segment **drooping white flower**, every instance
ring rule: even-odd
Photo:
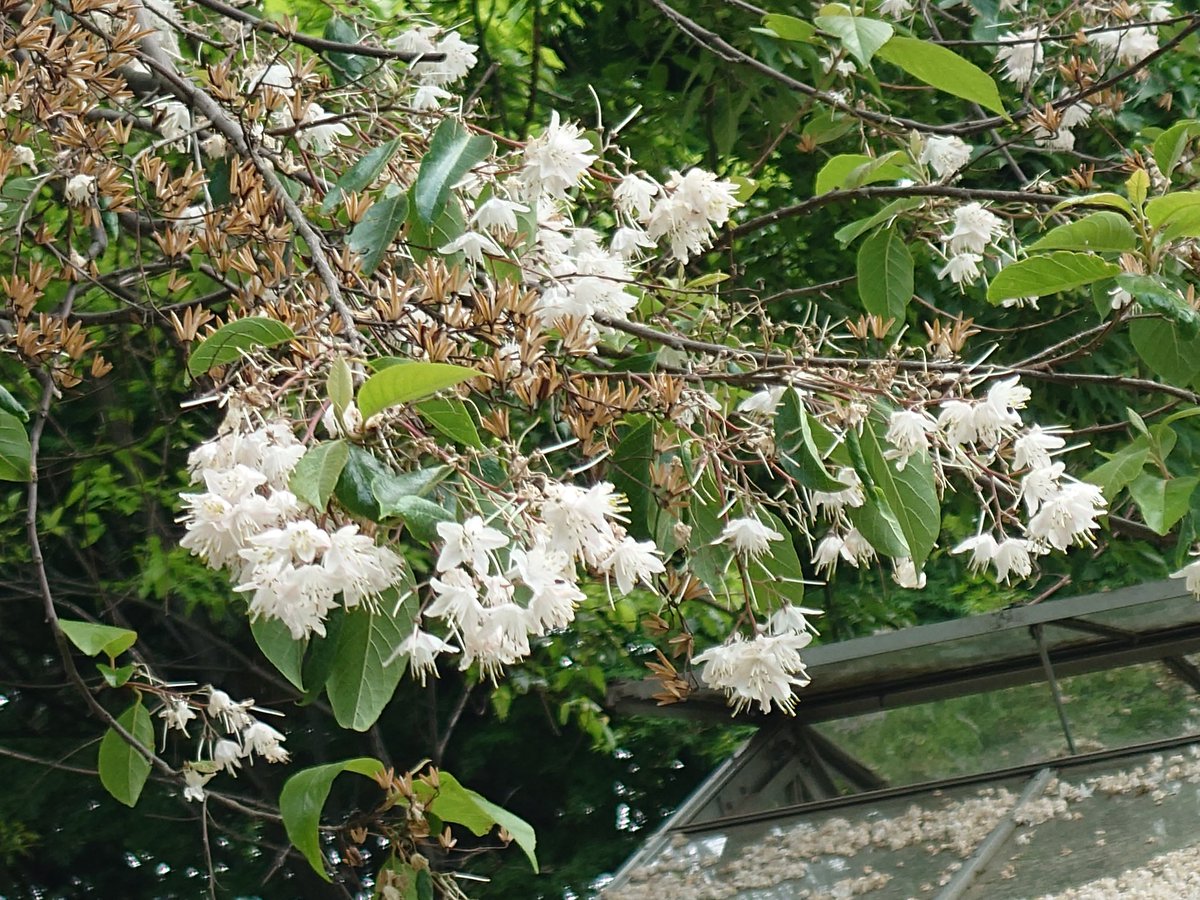
[[[1005,44],[997,52],[996,58],[1003,66],[1002,77],[1023,87],[1035,79],[1038,74],[1044,58],[1044,51],[1039,39],[1040,35],[1037,28],[1027,28],[1018,33],[1006,32],[1000,36],[1001,41],[1019,41],[1019,43]]]
[[[768,624],[768,630],[770,634],[799,633],[811,632],[814,636],[820,634],[809,620],[809,617],[822,616],[824,611],[805,607],[788,604],[777,610],[770,618]]]
[[[499,196],[493,196],[477,208],[470,221],[471,224],[490,231],[510,232],[518,230],[517,213],[527,213],[531,209],[527,206],[507,200]]]
[[[925,140],[919,159],[920,163],[929,165],[940,179],[959,171],[969,162],[973,148],[958,136],[928,135]]]
[[[443,574],[440,579],[436,577],[430,578],[429,585],[437,597],[424,612],[428,616],[448,619],[456,628],[464,622],[476,620],[481,613],[482,606],[477,585],[469,573],[460,568],[452,568]]]
[[[814,507],[824,507],[831,511],[837,511],[846,507],[855,508],[861,507],[865,501],[862,483],[857,473],[852,467],[842,467],[835,474],[834,478],[847,486],[845,490],[832,492],[818,491],[810,491],[811,501]]]
[[[444,544],[437,561],[436,568],[438,572],[445,572],[467,562],[478,574],[486,574],[491,568],[488,552],[505,547],[508,543],[508,537],[498,530],[485,525],[481,517],[474,515],[461,524],[450,522],[437,523],[437,531]]]
[[[527,608],[531,633],[542,634],[567,627],[574,620],[576,607],[587,597],[572,580],[559,579],[552,583],[543,585],[534,591]]]
[[[528,612],[517,604],[510,603],[502,606],[481,608],[479,618],[462,623],[460,631],[462,642],[462,657],[459,668],[464,670],[478,662],[482,674],[494,681],[504,666],[515,664],[530,653],[529,638],[531,624]]]
[[[882,0],[879,6],[879,13],[890,17],[894,19],[900,19],[905,18],[912,13],[913,8],[910,0]]]
[[[248,757],[253,753],[272,763],[280,763],[287,762],[290,754],[281,746],[286,737],[280,732],[261,721],[255,719],[242,733],[242,757]]]
[[[856,568],[870,561],[875,555],[874,547],[870,543],[856,528],[852,528],[845,536],[841,550],[842,558]]]
[[[91,175],[81,173],[71,177],[67,180],[64,190],[64,196],[68,203],[75,205],[83,205],[89,203],[96,192],[96,177]]]
[[[1115,58],[1123,66],[1134,65],[1153,53],[1158,49],[1157,31],[1154,27],[1140,26],[1091,32],[1086,35],[1087,42],[1094,47],[1104,57],[1110,59]]]
[[[187,735],[187,723],[196,717],[196,713],[185,699],[181,697],[166,697],[163,706],[158,712],[158,716],[163,719],[167,729],[177,729]]]
[[[655,203],[646,224],[648,235],[655,240],[667,236],[674,258],[684,263],[692,256],[701,253],[708,245],[716,227],[724,225],[728,221],[730,210],[742,204],[737,198],[738,186],[730,182],[718,180],[714,174],[695,167],[683,175],[675,171],[665,186],[663,195]]]
[[[653,207],[655,197],[659,194],[660,186],[654,180],[630,173],[625,175],[613,190],[613,200],[619,210],[643,222],[648,218]]]
[[[237,775],[236,769],[241,768],[242,749],[237,742],[226,739],[215,741],[212,750],[212,762],[233,776]]]
[[[818,574],[824,573],[825,577],[830,577],[835,569],[844,547],[844,539],[835,532],[829,532],[817,545],[814,551],[813,558],[814,568]]]
[[[1200,557],[1193,560],[1181,568],[1170,575],[1171,578],[1181,578],[1185,579],[1185,586],[1187,590],[1191,592],[1200,600]]]
[[[439,654],[457,652],[459,648],[418,627],[414,627],[413,631],[398,645],[385,664],[389,664],[399,656],[407,657],[409,673],[425,686],[428,674],[437,675],[437,658]]]
[[[979,265],[982,261],[982,256],[967,252],[954,255],[949,258],[946,265],[936,273],[940,281],[948,277],[955,285],[973,284],[981,275]]]
[[[328,536],[329,544],[323,555],[321,564],[336,589],[342,594],[344,607],[351,608],[372,597],[381,593],[400,579],[404,569],[403,560],[393,550],[376,545],[372,539],[360,533],[357,525],[350,523]]]
[[[204,802],[206,794],[203,788],[214,776],[215,772],[204,773],[194,768],[189,764],[184,764],[183,773],[185,783],[184,798],[189,801]]]
[[[799,652],[812,641],[812,634],[790,631],[777,635],[760,634],[750,641],[737,634],[731,642],[714,647],[694,657],[692,662],[705,664],[700,678],[713,689],[725,691],[734,708],[734,714],[757,702],[761,713],[769,713],[773,705],[788,714],[794,713],[796,699],[793,688],[806,686],[810,681]]]
[[[1044,501],[1054,496],[1060,489],[1060,481],[1065,470],[1065,464],[1051,462],[1045,465],[1034,467],[1022,478],[1020,496],[1026,506],[1027,514],[1033,516]]]
[[[169,141],[180,142],[192,131],[192,120],[189,108],[179,101],[168,99],[154,103],[156,127],[163,139]]]
[[[244,83],[246,93],[251,94],[264,88],[271,88],[289,97],[294,91],[294,75],[291,67],[283,63],[253,65],[247,72]]]
[[[736,408],[738,412],[768,416],[773,416],[787,389],[787,385],[778,385],[758,391],[741,401]]]
[[[446,255],[462,252],[466,258],[477,265],[483,265],[485,255],[504,258],[504,252],[494,239],[485,233],[468,230],[450,242],[438,248],[438,253]]]
[[[443,102],[451,98],[454,94],[437,85],[429,84],[420,84],[413,93],[410,103],[413,109],[419,112],[426,112],[440,109]]]
[[[961,542],[950,551],[955,555],[967,552],[972,553],[968,564],[970,570],[977,573],[988,567],[995,559],[998,543],[990,533],[982,533]]]
[[[619,590],[622,595],[630,593],[638,581],[652,587],[652,576],[666,570],[659,551],[653,541],[638,542],[635,538],[627,536],[614,546],[610,554],[598,567],[599,571],[615,576]]]
[[[1034,551],[1033,545],[1027,540],[1019,538],[1007,538],[997,546],[993,561],[995,566],[997,579],[1000,583],[1007,584],[1013,575],[1021,578],[1028,577],[1032,572],[1032,562],[1031,555]]]
[[[770,551],[770,542],[786,540],[784,535],[752,516],[731,519],[713,543],[730,543],[740,556],[756,558]]]
[[[1004,231],[1002,220],[977,202],[972,202],[956,208],[953,215],[954,227],[951,233],[942,239],[948,243],[951,254],[983,254],[989,244]]]
[[[316,103],[310,103],[297,127],[296,140],[301,147],[310,150],[319,156],[329,155],[335,148],[337,140],[351,135],[352,131],[344,122],[336,120],[322,107]]]
[[[204,139],[200,143],[200,147],[203,154],[207,159],[220,159],[225,157],[228,151],[227,139],[222,135],[218,134],[214,134]]]
[[[552,482],[545,489],[541,509],[541,516],[548,529],[548,541],[550,546],[565,553],[570,559],[581,558],[591,564],[597,564],[608,556],[616,540],[610,520],[621,520],[628,507],[610,482],[600,482],[586,489],[571,484]]]
[[[16,166],[26,166],[32,169],[36,172],[36,158],[34,152],[29,146],[23,145],[15,145],[11,148],[12,160],[12,164]]]
[[[1014,449],[1013,466],[1017,470],[1025,468],[1046,468],[1052,464],[1051,453],[1065,447],[1065,439],[1051,429],[1044,429],[1038,425],[1034,425],[1017,437],[1013,444]]]
[[[1027,531],[1033,539],[1063,552],[1075,542],[1090,543],[1090,532],[1098,528],[1097,518],[1107,510],[1101,488],[1084,482],[1072,481],[1060,486],[1059,490],[1045,500],[1036,514],[1030,520]]]
[[[917,570],[911,558],[905,557],[894,560],[894,567],[893,578],[900,587],[919,590],[924,588],[926,584],[926,576],[924,572]]]
[[[655,243],[641,227],[622,226],[615,231],[610,242],[610,248],[612,252],[626,259],[638,255],[641,250],[656,247]]]
[[[567,191],[584,181],[588,167],[598,158],[589,141],[581,136],[583,131],[571,123],[561,123],[558,111],[553,111],[550,122],[541,135],[527,142],[523,155],[523,167],[518,177],[532,198],[542,194],[565,199]]]
[[[238,732],[250,725],[253,720],[247,711],[254,703],[253,699],[235,703],[228,694],[209,685],[209,700],[207,706],[209,716],[221,722],[226,731],[230,733]]]
[[[897,469],[903,470],[908,459],[912,456],[927,452],[929,447],[929,434],[937,428],[937,422],[927,413],[922,410],[912,409],[901,409],[890,414],[886,440],[895,448],[884,453],[889,458],[898,459]]]

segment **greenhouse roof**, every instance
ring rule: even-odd
[[[661,895],[748,900],[837,897],[909,898],[1129,897],[1146,888],[1151,896],[1200,896],[1200,843],[1194,820],[1200,797],[1200,674],[1188,654],[1200,653],[1200,607],[1179,582],[1163,582],[1067,599],[812,648],[805,653],[813,683],[803,691],[796,716],[740,716],[740,722],[766,726],[714,772],[619,871],[603,895],[612,900],[640,900]],[[731,719],[723,696],[698,690],[686,703],[656,708],[648,685],[622,684],[609,697],[620,710]]]

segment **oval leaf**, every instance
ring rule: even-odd
[[[387,408],[425,398],[439,391],[480,375],[476,369],[450,364],[419,361],[410,361],[397,365],[392,365],[371,376],[361,387],[358,396],[358,406],[364,420]]]
[[[188,371],[193,376],[201,375],[216,367],[236,361],[244,354],[258,348],[277,346],[293,340],[296,336],[289,326],[277,320],[255,316],[236,320],[223,326],[207,338],[192,351],[188,361]]]
[[[331,365],[326,387],[327,394],[332,403],[337,414],[341,415],[344,411],[353,401],[353,376],[349,365],[344,358],[338,357]]]
[[[865,421],[860,443],[863,458],[873,480],[887,502],[904,537],[914,563],[918,571],[936,544],[940,528],[940,509],[932,463],[928,455],[923,453],[909,457],[902,470],[897,467],[896,461],[887,457],[888,446],[881,435],[886,432],[886,423],[879,418],[873,417]]]
[[[863,242],[857,256],[857,287],[859,295],[867,312],[883,320],[892,319],[903,324],[907,306],[913,294],[914,284],[914,261],[904,238],[896,228],[887,228],[879,231]]]
[[[416,408],[419,414],[442,435],[464,446],[476,449],[483,449],[483,444],[466,405],[459,398],[436,398],[417,404]]]
[[[105,625],[73,620],[65,620],[59,619],[59,626],[68,639],[81,651],[89,656],[96,656],[102,653],[110,657],[116,657],[133,645],[137,638],[137,633],[131,630]]]
[[[413,192],[413,197],[417,215],[427,225],[431,225],[443,210],[451,189],[472,168],[487,159],[494,150],[494,143],[490,138],[480,135],[472,135],[459,120],[448,116],[438,127],[432,139],[428,153],[423,157]]]
[[[364,757],[308,768],[288,778],[280,794],[280,811],[289,840],[304,856],[316,872],[326,881],[332,881],[326,871],[325,862],[321,849],[319,829],[320,816],[334,780],[339,774],[347,771],[373,778],[384,770],[384,764],[377,759]]]
[[[100,781],[104,787],[116,800],[129,807],[135,806],[150,772],[151,764],[148,758],[131,745],[111,727],[101,741],[98,757],[98,769]],[[148,751],[154,747],[154,731],[150,716],[140,699],[116,720]]]
[[[1160,535],[1165,535],[1188,512],[1191,497],[1200,479],[1194,476],[1165,479],[1145,472],[1129,484],[1130,493],[1138,507],[1147,526]]]
[[[1091,254],[1063,251],[1058,251],[1043,255],[1032,256],[1004,267],[993,279],[988,289],[987,298],[992,302],[1015,298],[1044,296],[1079,287],[1121,273],[1120,266]]]
[[[392,184],[384,193],[367,211],[350,232],[348,240],[350,249],[362,257],[363,272],[369,274],[376,269],[403,226],[408,214],[408,195]]]
[[[18,418],[8,412],[0,411],[0,480],[23,482],[29,482],[32,476],[31,449],[29,438],[24,426]]]
[[[1135,319],[1130,325],[1130,338],[1135,350],[1152,371],[1170,384],[1185,385],[1192,383],[1200,374],[1200,337],[1184,337],[1179,326],[1163,319]]]
[[[386,142],[372,149],[364,155],[342,175],[326,195],[321,207],[321,212],[326,215],[332,212],[345,194],[360,191],[370,186],[382,173],[403,142],[398,138]]]
[[[853,56],[864,66],[869,66],[871,59],[893,36],[894,30],[890,24],[882,21],[859,16],[847,15],[816,16],[814,23],[821,30],[837,37],[847,52]]]
[[[336,487],[350,454],[349,446],[340,439],[312,446],[297,463],[289,478],[289,488],[296,497],[319,511],[324,510]]]
[[[880,58],[897,66],[919,80],[946,93],[971,101],[1002,116],[1007,116],[994,79],[982,69],[945,47],[913,38],[896,35],[876,52]]]
[[[533,828],[522,819],[485,799],[476,792],[466,788],[447,772],[440,770],[437,792],[428,805],[429,811],[444,821],[464,825],[476,836],[486,835],[495,826],[500,826],[507,831],[526,854],[535,873],[539,871],[535,854],[536,838]]]
[[[782,14],[769,14],[763,17],[763,28],[769,31],[782,40],[812,44],[816,30],[812,24],[796,17]]]
[[[905,176],[905,170],[893,161],[898,154],[893,153],[877,158],[862,154],[843,154],[832,157],[817,174],[814,185],[814,194],[823,194],[836,189],[848,189],[882,181],[891,181]]]
[[[1136,236],[1126,216],[1110,211],[1100,211],[1075,221],[1054,228],[1028,248],[1030,253],[1051,250],[1081,250],[1122,252],[1134,250],[1136,243]]]
[[[307,638],[296,640],[292,636],[289,628],[280,620],[261,616],[251,621],[250,626],[255,642],[266,657],[286,679],[299,690],[303,691],[302,666],[306,650],[309,642]]]

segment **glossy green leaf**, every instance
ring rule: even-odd
[[[284,785],[280,795],[280,811],[289,840],[302,854],[318,874],[327,882],[332,881],[326,871],[325,860],[322,852],[319,828],[321,813],[335,778],[343,772],[353,772],[372,779],[385,770],[383,763],[373,758],[363,757],[309,768],[292,775]]]
[[[688,562],[697,578],[707,586],[714,595],[721,595],[723,587],[725,567],[732,554],[727,544],[714,544],[724,529],[724,522],[720,515],[724,499],[709,473],[701,477],[696,490],[691,493],[689,501],[689,516],[692,529]]]
[[[651,535],[653,514],[657,507],[653,499],[650,471],[656,457],[653,440],[655,431],[654,423],[643,416],[630,417],[629,425],[619,433],[612,459],[612,466],[609,476],[616,489],[626,496],[629,504],[629,531],[639,540],[648,539]]]
[[[872,58],[893,36],[894,30],[891,25],[883,21],[855,15],[821,15],[814,18],[814,24],[821,30],[838,38],[847,52],[864,66],[869,66]]]
[[[290,326],[276,320],[258,316],[250,316],[227,323],[199,344],[192,352],[188,361],[188,372],[194,377],[204,374],[216,367],[228,364],[237,360],[244,354],[257,349],[276,346],[289,342],[296,337]]]
[[[1136,236],[1127,217],[1112,211],[1099,211],[1072,222],[1056,227],[1026,249],[1031,253],[1053,250],[1071,250],[1103,252],[1121,252],[1135,250]]]
[[[27,431],[21,420],[7,411],[0,411],[0,480],[22,482],[29,482],[32,476],[31,447]]]
[[[523,820],[484,798],[476,792],[466,788],[451,775],[443,770],[439,772],[439,781],[436,794],[428,805],[429,811],[444,821],[465,826],[476,836],[488,834],[496,825],[504,828],[525,853],[534,871],[539,871],[535,853],[536,838],[533,828]]]
[[[7,412],[24,423],[29,422],[29,416],[28,412],[22,404],[4,387],[0,384],[0,412]]]
[[[1106,499],[1111,502],[1119,492],[1140,475],[1150,454],[1148,438],[1140,437],[1121,450],[1109,456],[1108,460],[1084,476],[1084,480],[1101,488]]]
[[[880,157],[873,157],[862,154],[844,154],[832,157],[817,174],[814,184],[814,193],[818,195],[834,190],[854,188],[882,181],[891,181],[905,176],[905,170],[895,161],[901,157],[897,152]]]
[[[363,272],[369,274],[375,270],[404,225],[408,215],[408,196],[397,185],[389,185],[381,197],[371,205],[349,233],[348,242],[350,249],[362,257]]]
[[[397,138],[378,145],[367,152],[342,175],[326,195],[322,203],[321,212],[327,215],[332,213],[344,196],[349,193],[361,191],[369,187],[380,176],[403,143],[401,139]]]
[[[417,411],[437,432],[461,445],[474,449],[483,449],[483,443],[466,404],[458,398],[449,397],[432,399],[416,404]]]
[[[380,61],[369,57],[336,51],[326,51],[325,56],[334,71],[334,80],[341,85],[362,78],[380,65]],[[348,21],[338,16],[333,16],[327,23],[323,36],[327,39],[351,46],[360,43],[361,38],[354,26]]]
[[[394,656],[395,649],[412,632],[418,601],[409,574],[404,583],[387,591],[369,608],[362,606],[346,611],[340,630],[335,658],[325,686],[335,719],[340,726],[362,732],[373,725],[393,695],[406,666],[406,657]]]
[[[358,392],[358,406],[364,420],[390,407],[423,399],[439,391],[481,375],[476,369],[451,364],[420,361],[410,361],[400,365],[391,366],[369,377]]]
[[[793,16],[781,14],[769,14],[764,16],[762,23],[764,29],[768,30],[782,40],[805,43],[812,43],[816,34],[816,30],[813,24]]]
[[[74,620],[60,619],[59,626],[71,643],[88,656],[96,656],[102,654],[111,657],[116,657],[131,647],[137,639],[137,633],[131,630],[107,625]]]
[[[313,445],[297,463],[292,472],[289,481],[289,489],[302,501],[319,511],[324,511],[349,458],[351,448],[344,441],[334,440]]]
[[[287,680],[299,690],[304,690],[302,673],[304,658],[309,642],[309,638],[295,639],[286,625],[278,619],[261,616],[250,621],[251,633],[257,645],[264,655]]]
[[[833,235],[843,248],[847,246],[864,233],[881,224],[888,223],[901,213],[920,207],[926,202],[925,198],[917,197],[908,197],[895,200],[887,204],[873,215],[856,220],[842,227]]]
[[[152,768],[149,759],[126,741],[120,734],[110,727],[100,742],[98,758],[98,771],[100,780],[105,789],[119,802],[130,807],[135,807]],[[143,705],[140,698],[118,718],[117,722],[128,732],[148,751],[152,751],[155,745],[155,737],[150,715]]]
[[[859,250],[857,257],[857,287],[860,298],[867,312],[884,320],[894,319],[899,326],[904,323],[907,306],[913,295],[914,283],[914,262],[904,237],[897,228],[884,228],[865,240]]]
[[[914,563],[919,570],[935,545],[939,534],[941,513],[932,463],[928,455],[922,452],[908,457],[903,469],[898,468],[898,462],[885,456],[890,448],[883,436],[886,431],[886,422],[872,415],[864,424],[860,443],[864,460],[872,478],[886,500],[903,534]]]
[[[993,278],[988,288],[987,299],[992,302],[1027,297],[1038,297],[1073,289],[1121,273],[1120,266],[1092,254],[1064,251],[1056,251],[1048,254],[1032,256],[1007,265]]]
[[[1131,218],[1136,216],[1136,211],[1128,199],[1120,194],[1109,192],[1101,192],[1094,194],[1068,198],[1055,205],[1049,212],[1056,213],[1078,206],[1099,207],[1114,209],[1124,213]]]
[[[818,446],[814,433],[814,422],[805,409],[795,390],[785,391],[775,418],[776,447],[780,462],[787,473],[801,484],[813,490],[833,492],[845,489],[846,485],[831,475],[823,462],[822,448]]]
[[[135,665],[131,663],[120,667],[113,667],[103,663],[97,663],[96,666],[107,684],[113,688],[119,688],[124,686],[132,676],[135,670]]]
[[[415,538],[425,544],[431,544],[438,539],[437,527],[439,523],[455,521],[455,515],[432,501],[414,494],[400,494],[394,488],[395,481],[386,477],[378,480],[374,486],[376,496],[380,503],[382,516],[401,519]]]
[[[1200,121],[1185,118],[1165,130],[1153,141],[1152,151],[1154,159],[1161,173],[1169,179],[1182,156],[1189,142],[1200,133]]]
[[[1153,372],[1170,384],[1185,385],[1192,383],[1200,374],[1200,337],[1186,335],[1180,325],[1161,319],[1136,319],[1130,323],[1129,333],[1132,344],[1140,357]]]
[[[435,221],[446,205],[451,189],[475,166],[487,159],[494,150],[494,142],[486,136],[474,135],[455,117],[446,117],[434,133],[428,152],[422,160],[413,192],[413,198],[417,215],[427,226]]]
[[[878,57],[897,66],[924,83],[944,92],[973,102],[1002,116],[1007,116],[995,81],[987,72],[947,48],[930,42],[900,35],[896,35],[878,50]]]
[[[867,540],[878,554],[895,559],[911,557],[911,551],[896,515],[882,492],[876,485],[864,491],[865,501],[862,506],[855,508],[847,508],[846,512],[852,524]]]
[[[1163,282],[1159,277],[1124,273],[1116,277],[1117,284],[1126,291],[1147,311],[1154,311],[1181,327],[1181,333],[1186,337],[1193,337],[1200,332],[1200,314],[1183,297],[1179,292]]]
[[[1145,522],[1156,534],[1166,535],[1171,529],[1188,511],[1192,494],[1200,478],[1192,476],[1165,479],[1147,472],[1140,475],[1130,483],[1129,490],[1142,515]]]
[[[1181,236],[1183,230],[1194,223],[1200,210],[1200,191],[1171,192],[1163,196],[1153,198],[1145,203],[1145,212],[1147,219],[1155,229],[1162,232],[1167,238]]]
[[[382,476],[389,476],[394,474],[370,453],[356,445],[350,445],[348,458],[342,471],[335,489],[335,495],[340,503],[353,514],[377,522],[382,518],[381,510],[375,495],[373,486],[376,480]]]

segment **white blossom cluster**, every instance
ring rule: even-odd
[[[982,275],[980,267],[989,246],[1006,232],[1003,221],[979,202],[970,202],[959,207],[953,211],[953,229],[941,237],[947,248],[947,263],[938,273],[939,280],[949,278],[953,283],[960,286],[974,283]]]
[[[185,512],[181,519],[188,531],[180,543],[215,569],[229,569],[239,590],[249,596],[249,617],[276,619],[284,623],[296,639],[325,633],[324,620],[339,605],[351,608],[371,600],[398,581],[404,569],[399,555],[377,544],[352,523],[330,531],[313,521],[314,512],[288,489],[289,475],[306,450],[286,422],[276,421],[244,432],[241,413],[232,410],[220,435],[194,450],[188,460],[193,483],[203,483],[204,492],[182,494]]]
[[[183,772],[185,783],[184,798],[201,803],[205,798],[204,786],[219,772],[224,771],[235,777],[244,760],[253,763],[256,756],[270,763],[287,763],[290,756],[282,744],[286,739],[282,733],[251,714],[252,710],[263,712],[254,706],[254,699],[235,701],[224,691],[208,685],[207,698],[170,693],[163,695],[163,705],[157,714],[163,721],[165,733],[176,729],[187,736],[190,722],[199,719],[203,729],[199,741],[197,759],[185,765]]]
[[[622,527],[624,503],[611,484],[603,481],[587,488],[551,481],[533,495],[508,534],[475,515],[460,523],[439,523],[437,530],[442,543],[430,584],[434,597],[423,615],[444,621],[451,635],[462,644],[461,669],[477,663],[482,673],[495,680],[502,668],[518,662],[530,653],[530,639],[566,627],[574,620],[576,607],[586,598],[577,581],[580,565],[604,577],[624,595],[640,584],[653,590],[653,577],[666,569],[653,541],[636,541]],[[434,669],[436,654],[460,649],[418,627],[398,651],[409,653],[413,672],[421,678]]]

